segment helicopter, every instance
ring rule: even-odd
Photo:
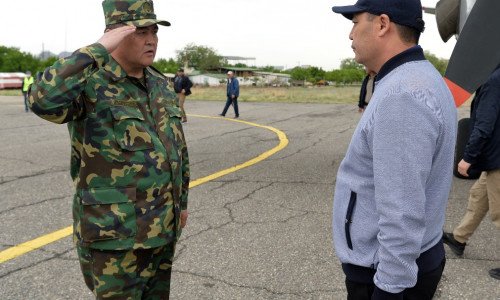
[[[435,15],[439,33],[441,38],[445,43],[453,36],[457,36],[457,42],[454,48],[445,71],[444,78],[454,98],[456,106],[460,106],[469,99],[478,88],[484,83],[500,62],[500,39],[495,38],[500,30],[500,19],[497,14],[500,10],[500,1],[496,0],[439,0],[435,8],[423,7],[424,12]],[[459,121],[455,153],[454,176],[465,179],[477,179],[480,174],[469,174],[469,177],[465,177],[458,173],[457,164],[462,159],[471,131],[469,118],[464,118]]]

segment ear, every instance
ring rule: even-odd
[[[383,35],[387,34],[387,33],[392,25],[389,16],[385,14],[383,14],[379,16],[377,26],[379,36],[383,36]]]

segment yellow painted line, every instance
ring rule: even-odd
[[[72,234],[72,226],[70,226],[49,234],[48,234],[27,242],[12,247],[0,252],[0,263],[7,261],[39,248],[63,238],[68,236]]]
[[[279,139],[279,145],[269,150],[250,160],[243,163],[215,173],[191,182],[190,187],[194,187],[195,186],[215,179],[226,175],[255,164],[269,157],[279,151],[283,149],[287,146],[289,142],[287,136],[281,131],[275,128],[268,126],[261,125],[237,119],[232,119],[221,117],[214,117],[199,115],[194,115],[188,114],[188,116],[193,116],[203,118],[227,120],[241,123],[256,127],[263,128],[274,132],[278,135]]]
[[[187,114],[190,116],[204,118],[226,120],[246,124],[252,126],[266,129],[275,132],[279,138],[279,145],[250,160],[236,166],[220,171],[199,179],[190,182],[189,188],[192,188],[201,184],[211,181],[215,179],[237,171],[255,164],[266,159],[272,155],[285,148],[288,144],[288,139],[285,133],[275,128],[245,121],[220,117],[215,117]],[[42,247],[46,245],[71,235],[73,232],[72,226],[67,227],[62,229],[7,249],[0,252],[0,264]]]

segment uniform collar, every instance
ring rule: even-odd
[[[126,73],[120,65],[115,59],[111,57],[109,62],[103,67],[105,71],[113,81],[118,81],[127,77],[129,76]],[[147,66],[144,70],[145,81],[148,85],[149,86],[150,81],[156,81],[158,76],[148,67]]]
[[[423,50],[419,45],[410,48],[396,55],[387,61],[382,67],[378,73],[375,77],[375,81],[379,81],[392,71],[398,67],[408,62],[415,61],[425,60],[426,59],[424,55]]]

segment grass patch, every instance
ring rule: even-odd
[[[352,86],[336,87],[332,86],[322,87],[291,87],[287,88],[263,87],[251,87],[241,86],[238,101],[247,102],[276,102],[299,103],[358,103],[360,86]],[[226,86],[220,87],[196,87],[192,88],[192,95],[188,96],[188,100],[213,100],[226,101]]]
[[[240,87],[240,96],[237,101],[248,102],[267,102],[300,103],[307,103],[340,104],[344,103],[349,104],[358,104],[360,87],[358,84],[351,86],[344,86],[338,87],[334,86],[320,87],[291,87],[287,88],[263,87],[248,87],[244,86]],[[188,100],[226,101],[226,86],[219,87],[192,87],[192,95],[188,96]],[[0,91],[0,96],[23,96],[21,89],[6,89]],[[472,100],[474,95],[462,105],[466,107],[470,106]]]
[[[242,102],[276,102],[299,103],[357,103],[358,101],[360,86],[352,86],[336,87],[332,86],[322,87],[290,87],[286,88],[282,87],[252,87],[240,86],[240,97],[237,99]],[[192,95],[188,96],[188,100],[226,101],[226,86],[219,87],[192,87]],[[5,90],[0,90],[0,96],[23,96],[21,89],[7,89]]]
[[[21,89],[2,89],[4,90],[0,90],[0,96],[23,96]]]

